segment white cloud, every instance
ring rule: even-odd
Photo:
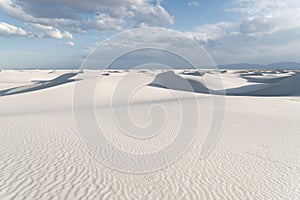
[[[295,12],[295,13],[291,11],[286,12],[286,11],[277,12],[270,15],[260,16],[248,17],[241,21],[240,30],[243,33],[251,35],[272,34],[281,31],[295,28],[300,27],[300,8],[299,11]]]
[[[58,39],[62,39],[64,38],[69,39],[73,39],[73,35],[68,32],[69,31],[62,32],[59,30],[53,27],[49,26],[47,26],[39,24],[31,24],[31,26],[43,32],[44,36],[52,37]]]
[[[240,25],[240,32],[246,34],[251,35],[270,34],[271,34],[279,30],[280,27],[280,23],[279,25],[277,20],[276,22],[272,16],[265,16],[263,17],[250,17],[243,20],[242,21]]]
[[[195,1],[192,1],[188,3],[188,6],[195,6],[196,7],[200,5],[199,2]]]
[[[160,5],[161,1],[143,0],[91,0],[87,1],[77,0],[45,0],[41,1],[35,0],[0,0],[0,7],[6,15],[23,21],[29,23],[38,24],[46,26],[51,26],[57,29],[71,32],[84,33],[90,30],[108,31],[117,30],[130,26],[164,26],[174,23],[174,18]],[[83,14],[87,17],[82,17]]]
[[[174,23],[174,17],[170,16],[170,14],[160,5],[158,5],[154,6],[150,4],[146,4],[142,6],[133,5],[131,6],[132,14],[134,17],[134,26],[137,27],[157,26],[162,26],[169,25]]]
[[[96,47],[84,46],[83,46],[82,50],[85,52],[89,53]]]
[[[276,32],[295,28],[300,27],[300,0],[292,0],[288,1],[282,0],[235,0],[235,6],[227,10],[233,12],[238,12],[244,15],[245,17],[242,21],[240,27],[240,31],[245,34],[254,35],[272,34]]]
[[[114,18],[106,14],[97,14],[93,19],[89,19],[85,21],[82,22],[80,27],[85,30],[95,29],[96,30],[102,31],[111,30],[120,30],[122,29],[122,25],[125,23],[124,19],[120,18]]]
[[[68,41],[63,44],[70,47],[74,47],[75,45],[75,43],[70,41]]]
[[[300,1],[293,0],[289,1],[279,0],[235,0],[233,7],[227,10],[229,12],[239,12],[242,16],[241,21],[229,22],[221,22],[203,25],[194,29],[195,30],[185,33],[190,37],[198,41],[211,55],[217,63],[231,63],[242,62],[263,63],[290,60],[300,61],[296,53],[300,51]]]
[[[151,62],[165,64],[169,66],[177,67],[183,64],[184,60],[197,60],[197,65],[211,66],[211,62],[206,53],[197,43],[186,36],[185,34],[167,29],[161,28],[156,28],[146,29],[140,28],[123,32],[110,39],[106,40],[101,43],[94,49],[93,54],[89,56],[88,63],[85,63],[86,66],[94,67],[99,66],[105,66],[115,59],[114,66],[137,66],[143,63]],[[118,57],[125,53],[126,57]],[[183,66],[187,66],[186,62]]]
[[[15,26],[4,22],[0,22],[0,36],[28,36],[28,33],[24,30],[22,28],[18,27]]]
[[[288,0],[290,1],[282,0],[234,0],[234,4],[231,8],[227,9],[228,11],[235,12],[239,12],[243,14],[252,15],[256,15],[254,16],[260,15],[264,15],[284,10],[296,9],[300,7],[300,2],[297,0]]]
[[[218,63],[237,63],[241,62],[258,63],[266,63],[285,61],[295,61],[299,62],[299,56],[297,55],[300,50],[300,42],[299,38],[300,34],[300,28],[292,30],[293,34],[290,33],[290,31],[284,31],[275,33],[271,35],[264,35],[248,36],[244,34],[230,35],[224,37],[217,40],[218,46],[207,46],[205,47],[212,57]]]
[[[232,34],[236,34],[236,30],[238,26],[238,24],[226,21],[221,21],[223,22],[220,22],[212,24],[206,24],[196,28],[195,31],[191,32],[186,32],[186,33],[189,37],[194,39],[198,41],[203,44],[204,44],[212,40],[217,40],[228,35]]]

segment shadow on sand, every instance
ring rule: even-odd
[[[242,77],[245,79],[249,82],[258,83],[276,83],[288,78],[293,77],[291,76],[285,76],[285,77],[269,78],[260,78],[246,77]]]
[[[73,77],[77,75],[79,73],[68,73],[66,74],[60,75],[60,76],[54,79],[45,81],[31,81],[34,82],[34,83],[30,85],[26,85],[12,88],[4,90],[0,90],[0,96],[4,96],[18,94],[25,93],[29,92],[36,91],[57,86],[65,84],[70,82],[79,81],[76,79],[70,79]]]
[[[230,89],[226,89],[225,91],[217,90],[212,90],[206,87],[205,85],[198,81],[184,78],[172,72],[163,72],[165,73],[158,74],[153,81],[149,86],[157,87],[176,90],[207,94],[223,95],[226,93],[227,96],[288,96],[300,96],[300,75],[297,74],[289,77],[280,78],[276,79],[278,82],[270,81],[266,81],[262,84],[258,84],[239,87]]]

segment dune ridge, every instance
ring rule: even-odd
[[[209,87],[201,81],[189,78],[186,78],[172,72],[164,72],[157,75],[153,81],[148,85],[150,86],[159,87],[169,89],[199,93],[208,94],[224,95],[225,94],[229,96],[296,96],[300,95],[300,88],[296,86],[300,84],[300,75],[294,75],[286,77],[269,78],[246,78],[242,76],[244,78],[248,81],[263,84],[258,84],[243,86],[236,88],[232,88],[228,89],[224,88],[224,91],[219,90],[215,90]]]

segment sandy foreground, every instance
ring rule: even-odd
[[[220,72],[212,71],[179,70],[173,71],[160,70],[106,71],[89,71],[79,74],[75,71],[60,71],[40,70],[26,71],[4,70],[0,72],[0,199],[6,200],[11,199],[300,199],[300,99],[299,95],[300,75],[299,71],[265,71],[229,70]],[[195,110],[191,101],[197,102],[200,111],[199,126],[196,131],[195,140],[175,162],[149,173],[132,173],[127,170],[140,170],[141,163],[130,162],[120,155],[113,154],[111,159],[119,161],[120,167],[108,166],[92,154],[83,143],[82,135],[86,134],[86,142],[93,142],[94,138],[88,137],[89,130],[78,132],[78,118],[74,119],[74,108],[83,111],[82,119],[90,123],[89,116],[84,114],[89,105],[84,92],[74,98],[74,88],[79,84],[88,86],[93,83],[99,84],[93,90],[95,104],[93,108],[98,121],[102,122],[105,137],[123,152],[149,154],[168,147],[180,128],[181,105],[187,112]],[[203,141],[210,126],[214,126],[211,96],[219,96],[223,88],[216,84],[216,79],[221,80],[227,94],[224,106],[216,105],[217,109],[224,110],[225,116],[219,138],[211,152],[204,159],[201,155]],[[142,136],[147,139],[139,139],[122,134],[119,126],[128,122],[122,116],[124,108],[131,108],[130,120],[144,127],[152,122],[160,124],[160,120],[151,119],[149,111],[154,104],[165,108],[166,122],[159,135],[151,135],[152,131],[144,131],[128,127],[138,136]],[[179,82],[184,78],[192,87],[185,87]],[[150,164],[157,165],[156,160],[147,160],[145,167]],[[185,126],[194,125],[192,115]],[[124,88],[128,87],[132,91],[123,94]],[[114,117],[121,120],[118,127],[115,122]],[[111,112],[111,102],[116,113]],[[206,87],[207,80],[210,87]],[[168,159],[162,158],[163,162]]]

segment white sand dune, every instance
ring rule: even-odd
[[[80,75],[73,71],[8,71],[2,70],[0,76],[0,200],[17,199],[166,199],[300,199],[300,125],[299,121],[300,105],[299,88],[299,75],[292,73],[285,75],[279,73],[271,75],[276,77],[289,76],[276,82],[268,81],[261,83],[247,81],[239,71],[229,70],[220,74],[212,73],[198,74],[194,72],[182,74],[179,70],[174,72],[154,71],[87,71]],[[179,98],[181,105],[189,109],[195,109],[191,101],[196,98],[201,114],[199,133],[192,145],[177,161],[167,167],[150,173],[138,174],[126,173],[107,167],[93,157],[84,146],[78,134],[72,111],[73,92],[75,84],[88,85],[97,82],[101,85],[95,89],[95,115],[100,119],[105,120],[106,137],[123,151],[149,153],[166,147],[174,139],[180,114],[177,105]],[[142,82],[148,83],[137,89],[130,97],[130,106],[133,120],[142,125],[151,122],[147,111],[153,105],[159,104],[165,108],[168,114],[164,134],[142,141],[123,136],[113,120],[113,115],[109,108],[110,103],[122,110],[128,103],[128,96],[115,92],[118,90],[129,89]],[[226,117],[219,141],[211,153],[203,160],[200,155],[200,146],[210,123],[212,113],[210,109],[211,97],[208,92],[221,90],[217,80],[219,76],[222,80],[226,92],[232,92],[226,98]],[[81,101],[78,108],[85,110],[85,101]],[[126,165],[135,167],[135,163],[125,163]],[[146,137],[150,133],[141,132]],[[262,78],[268,79],[264,74]]]
[[[300,95],[300,88],[297,86],[300,85],[300,75],[283,76],[279,77],[271,78],[251,78],[247,77],[246,80],[250,82],[261,83],[263,84],[255,84],[232,88],[224,88],[224,90],[218,90],[214,87],[213,78],[206,76],[208,75],[201,76],[204,78],[186,78],[172,72],[164,72],[157,75],[153,81],[153,82],[148,85],[152,86],[170,89],[184,91],[200,93],[209,94],[218,94],[222,95],[224,92],[230,96],[234,95],[235,96],[296,96]],[[219,77],[221,79],[225,79],[219,75]]]

